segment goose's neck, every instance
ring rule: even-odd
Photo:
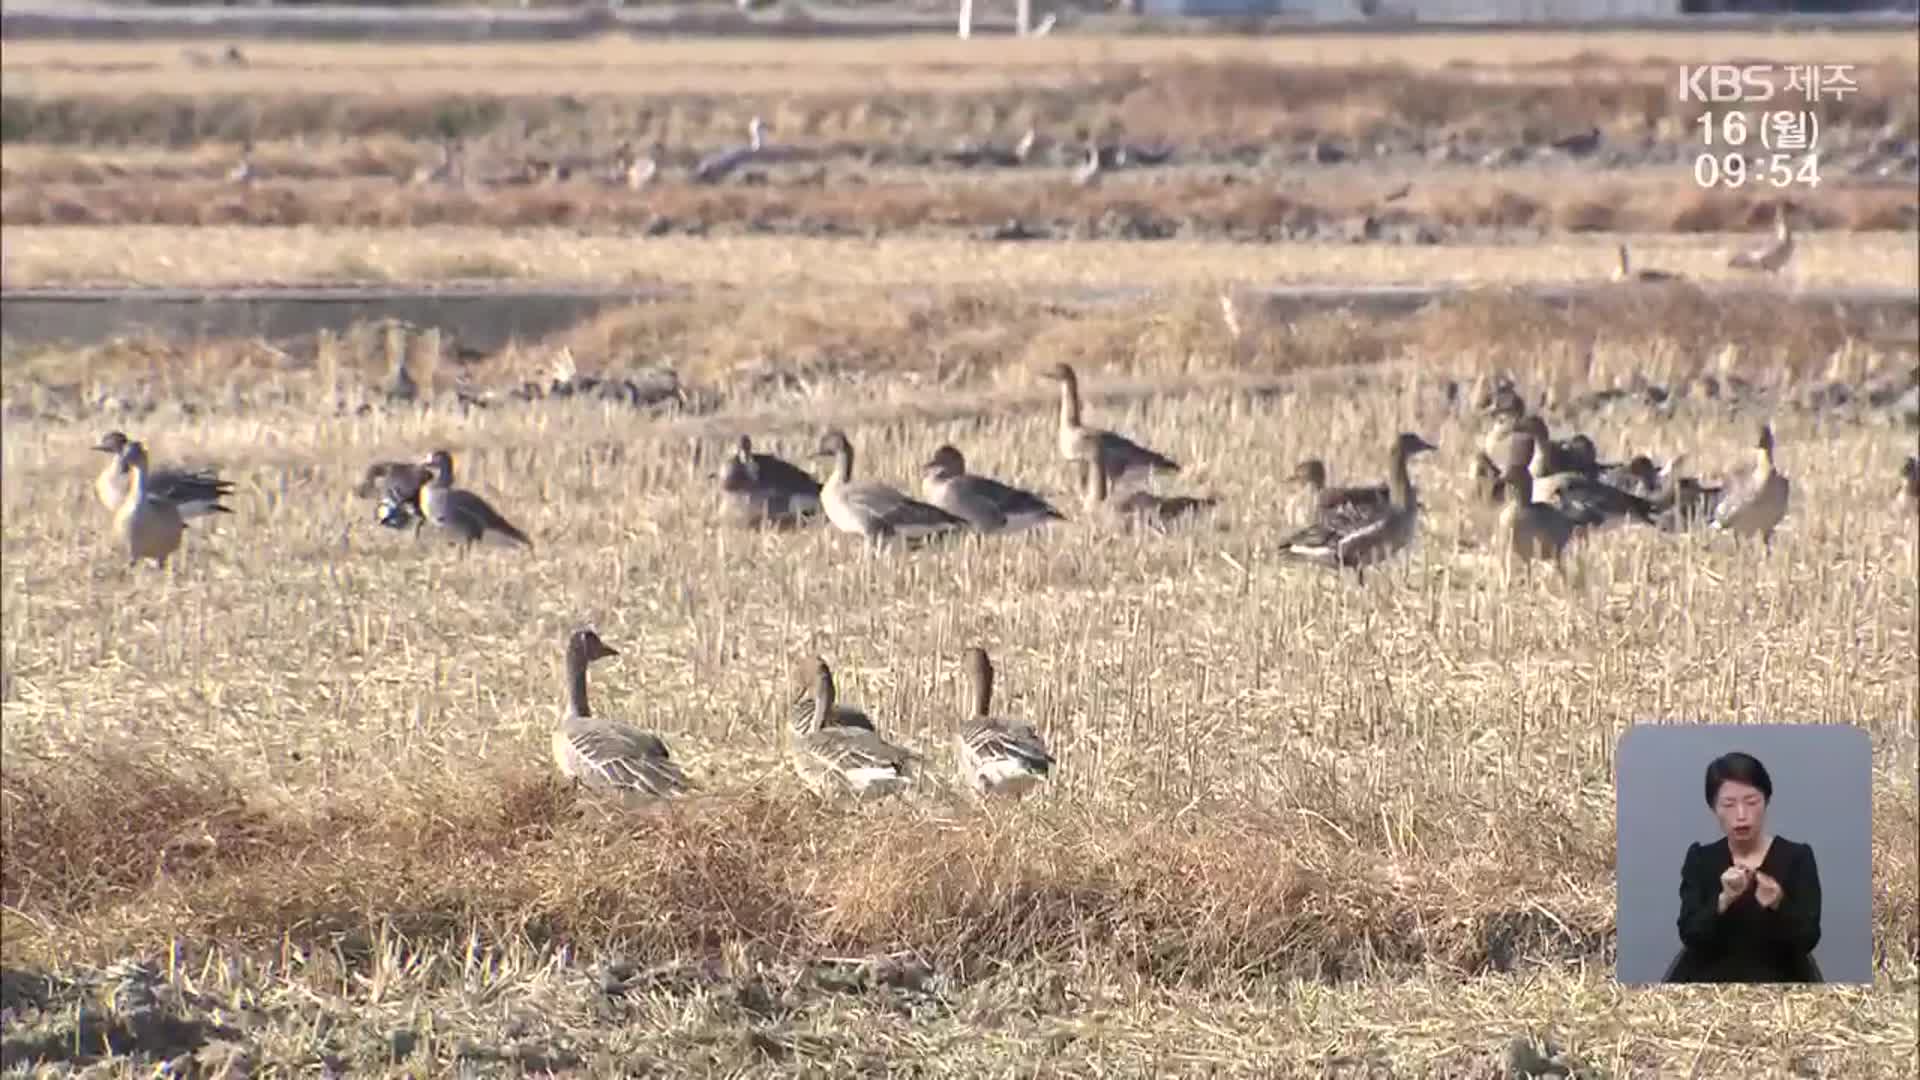
[[[977,718],[984,718],[990,715],[993,686],[993,677],[991,668],[982,666],[975,669],[972,691],[972,701],[973,715]]]
[[[1101,463],[1096,460],[1087,462],[1083,465],[1087,473],[1084,491],[1084,502],[1090,508],[1096,507],[1104,503],[1108,496],[1108,478]]]
[[[572,716],[584,718],[591,716],[588,694],[587,670],[588,664],[584,655],[570,649],[567,656],[567,687]]]
[[[1755,449],[1755,473],[1763,477],[1771,474],[1775,467],[1773,452],[1771,448],[1762,446]]]
[[[143,465],[128,465],[130,477],[128,498],[137,504],[144,499],[148,489],[147,468]]]
[[[831,675],[822,675],[818,681],[814,697],[814,707],[809,731],[819,731],[827,727],[836,702],[836,691]]]
[[[1390,459],[1389,477],[1391,502],[1397,508],[1403,509],[1411,504],[1412,489],[1407,456],[1404,451],[1396,447]]]
[[[1061,384],[1060,397],[1060,423],[1062,428],[1077,428],[1082,424],[1081,403],[1075,383],[1069,380],[1063,380]]]
[[[842,446],[836,451],[835,466],[829,478],[830,482],[840,485],[852,483],[854,464],[854,452],[851,446]]]

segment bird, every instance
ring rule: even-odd
[[[1061,456],[1068,461],[1092,462],[1097,455],[1105,461],[1109,479],[1116,484],[1137,473],[1159,471],[1178,473],[1181,467],[1177,462],[1112,431],[1089,427],[1082,423],[1082,403],[1079,395],[1077,374],[1071,364],[1061,363],[1042,372],[1040,377],[1060,383],[1060,404],[1058,438]]]
[[[118,504],[113,517],[113,533],[128,549],[130,567],[136,567],[141,559],[151,559],[164,571],[168,560],[180,547],[186,526],[184,517],[177,503],[150,495],[148,480],[148,455],[142,443],[133,441],[127,443],[120,456],[130,474],[130,483],[125,496]]]
[[[252,183],[256,178],[257,174],[252,161],[253,143],[249,140],[243,143],[237,163],[226,173],[226,180],[230,183],[245,185]]]
[[[794,717],[789,745],[790,762],[803,783],[821,798],[844,793],[861,800],[884,797],[905,789],[913,779],[913,754],[880,736],[872,727],[835,723],[836,695],[833,674],[824,659],[815,658],[814,710],[808,717]]]
[[[723,512],[739,522],[785,527],[799,524],[821,511],[821,484],[804,470],[775,455],[754,452],[750,436],[742,434],[737,439],[732,453],[723,464],[719,474]]]
[[[1581,433],[1563,440],[1551,439],[1545,420],[1534,412],[1522,418],[1515,427],[1509,442],[1510,454],[1527,454],[1518,462],[1511,457],[1502,464],[1503,468],[1524,462],[1537,482],[1541,478],[1561,473],[1574,472],[1590,477],[1598,476],[1606,468],[1599,463],[1593,441]]]
[[[1349,487],[1327,487],[1327,467],[1319,458],[1308,458],[1298,463],[1292,478],[1294,482],[1305,486],[1311,494],[1316,515],[1332,512],[1341,512],[1349,508],[1380,509],[1389,504],[1391,497],[1389,486],[1385,484]]]
[[[1635,281],[1649,283],[1682,281],[1682,275],[1664,270],[1643,268],[1636,270],[1631,267],[1628,245],[1624,242],[1617,244],[1618,264],[1613,275],[1613,281]]]
[[[962,781],[979,797],[994,796],[1023,797],[1047,779],[1055,762],[1041,734],[1030,724],[993,717],[991,710],[994,670],[986,651],[978,646],[967,649],[964,659],[971,687],[971,708],[956,736],[957,762]]]
[[[1216,506],[1218,499],[1210,496],[1163,496],[1139,490],[1132,491],[1118,497],[1109,497],[1110,471],[1104,459],[1097,457],[1093,462],[1074,462],[1080,468],[1084,508],[1090,516],[1103,517],[1129,528],[1142,524],[1162,532],[1176,521]]]
[[[754,115],[749,122],[748,128],[749,140],[746,145],[729,148],[708,156],[697,163],[692,174],[692,179],[699,183],[715,183],[761,154],[766,147],[764,122],[760,116]]]
[[[1414,432],[1402,432],[1389,447],[1389,501],[1383,506],[1356,506],[1326,515],[1282,540],[1279,549],[1284,558],[1336,568],[1352,568],[1363,582],[1365,568],[1384,559],[1410,544],[1417,528],[1419,501],[1409,473],[1409,459],[1421,453],[1436,451],[1438,447]]]
[[[1794,253],[1794,239],[1785,209],[1781,207],[1776,210],[1775,239],[1763,247],[1737,253],[1730,257],[1727,264],[1731,268],[1776,273],[1783,269]]]
[[[1616,488],[1646,497],[1654,496],[1665,486],[1668,474],[1679,459],[1675,459],[1664,469],[1656,465],[1651,458],[1643,454],[1636,454],[1625,463],[1611,467],[1601,474],[1600,479]]]
[[[990,533],[1021,531],[1066,518],[1040,495],[968,472],[964,455],[951,444],[942,444],[934,452],[922,469],[922,493],[926,502],[965,520],[978,532]]]
[[[146,477],[146,491],[148,499],[172,504],[184,520],[232,510],[219,501],[233,493],[233,483],[219,478],[215,469],[153,469],[149,467]],[[131,477],[124,451],[132,444],[123,432],[116,430],[104,434],[93,449],[113,456],[97,477],[94,486],[97,497],[108,510],[117,509],[131,488]]]
[[[1725,494],[1724,486],[1703,485],[1693,476],[1680,476],[1669,487],[1653,499],[1657,512],[1657,524],[1665,531],[1684,531],[1712,520]]]
[[[1901,483],[1893,504],[1895,513],[1910,515],[1920,513],[1920,456],[1909,456],[1903,463],[1901,471]]]
[[[461,543],[464,551],[490,534],[499,535],[528,548],[532,547],[531,540],[518,528],[509,522],[482,497],[470,491],[453,487],[453,468],[449,452],[436,449],[422,466],[428,473],[427,481],[419,492],[419,504],[427,523],[433,525]]]
[[[1529,475],[1528,496],[1530,502],[1553,505],[1577,528],[1595,527],[1628,517],[1653,525],[1658,508],[1648,500],[1610,485],[1599,479],[1577,470],[1539,476],[1530,467],[1527,471]],[[1536,452],[1533,461],[1541,460]]]
[[[378,499],[375,518],[380,526],[397,529],[412,527],[417,535],[425,520],[420,503],[420,494],[431,474],[427,467],[416,463],[382,460],[370,464],[352,493],[357,497]]]
[[[1790,481],[1776,467],[1774,458],[1775,442],[1770,424],[1762,424],[1754,447],[1755,459],[1750,473],[1730,478],[1712,515],[1710,526],[1713,530],[1730,532],[1739,536],[1761,535],[1764,545],[1770,548],[1773,535],[1788,510],[1791,492]]]
[[[835,428],[824,435],[815,456],[835,458],[835,466],[821,490],[821,503],[828,521],[840,531],[864,537],[871,541],[897,537],[913,540],[968,527],[964,519],[877,482],[857,483],[853,481],[854,449],[844,433]]]
[[[1510,580],[1512,559],[1517,557],[1530,567],[1528,560],[1551,561],[1557,572],[1564,574],[1563,554],[1576,528],[1575,523],[1557,507],[1534,500],[1532,475],[1525,468],[1510,466],[1503,476],[1507,498],[1498,518],[1499,536],[1503,539],[1502,550],[1503,565]]]
[[[1087,147],[1086,156],[1082,163],[1075,168],[1072,175],[1073,182],[1076,186],[1089,187],[1097,185],[1103,170],[1101,156],[1097,144],[1091,144]]]
[[[657,798],[682,793],[692,786],[660,737],[617,721],[593,715],[588,698],[588,667],[594,660],[621,655],[602,641],[594,629],[582,627],[568,634],[565,651],[568,702],[551,737],[551,752],[560,774],[583,788],[624,797]]]
[[[456,180],[459,169],[459,159],[463,150],[457,139],[442,139],[441,144],[441,161],[436,165],[421,164],[412,174],[411,183],[417,186],[432,184],[450,184]]]

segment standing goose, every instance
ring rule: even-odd
[[[565,651],[568,703],[551,738],[552,755],[561,775],[588,789],[624,796],[661,797],[681,793],[692,787],[658,735],[644,732],[624,723],[593,715],[588,700],[588,667],[594,660],[620,655],[588,627],[570,633]]]
[[[987,477],[969,473],[963,453],[949,444],[942,444],[923,467],[922,492],[928,503],[965,520],[976,530],[983,533],[1024,530],[1065,518],[1050,503],[1034,493],[1009,486]]]
[[[1901,483],[1893,504],[1895,513],[1909,515],[1920,513],[1920,456],[1909,456],[1903,464],[1901,471]]]
[[[1416,454],[1438,450],[1436,446],[1413,432],[1400,433],[1389,448],[1389,500],[1385,505],[1372,508],[1357,506],[1328,514],[1281,541],[1280,550],[1283,557],[1335,568],[1352,568],[1363,581],[1365,567],[1378,562],[1407,546],[1416,532],[1419,510],[1418,496],[1410,478],[1409,459]]]
[[[377,498],[376,523],[389,528],[402,529],[412,526],[417,534],[425,519],[421,509],[420,495],[431,474],[427,467],[410,462],[378,461],[368,466],[361,481],[353,488],[353,495],[362,498]]]
[[[1790,484],[1788,478],[1777,470],[1774,463],[1774,438],[1770,425],[1762,425],[1755,446],[1755,464],[1748,474],[1730,479],[1712,516],[1711,528],[1744,536],[1759,534],[1770,549],[1773,534],[1787,512],[1790,499]]]
[[[233,492],[232,482],[219,479],[214,469],[147,469],[146,492],[149,499],[172,504],[184,520],[215,513],[232,513],[220,500]],[[131,489],[131,474],[124,453],[133,444],[122,431],[109,431],[92,449],[113,455],[97,477],[94,486],[97,497],[110,510],[117,510]]]
[[[1530,503],[1553,505],[1577,528],[1595,527],[1628,517],[1653,525],[1658,508],[1651,502],[1577,470],[1541,475],[1534,468],[1542,459],[1537,447],[1529,469],[1528,499]]]
[[[766,148],[764,123],[760,116],[756,115],[750,119],[748,127],[749,140],[746,145],[733,147],[708,156],[697,163],[691,175],[695,183],[714,183],[723,179],[741,166],[761,155]]]
[[[164,571],[168,560],[179,548],[186,527],[184,517],[176,503],[150,494],[147,454],[143,445],[135,440],[127,444],[120,455],[131,474],[130,487],[115,511],[113,521],[114,536],[127,546],[130,566],[137,566],[141,559],[151,559]]]
[[[1501,540],[1503,564],[1510,579],[1512,558],[1518,557],[1530,567],[1528,560],[1551,561],[1557,572],[1564,574],[1563,553],[1575,530],[1575,523],[1555,506],[1534,501],[1533,479],[1528,470],[1515,466],[1508,468],[1503,477],[1508,500],[1500,513],[1498,525]]]
[[[1774,240],[1765,246],[1733,255],[1727,262],[1730,268],[1776,273],[1783,269],[1794,253],[1794,239],[1784,206],[1777,208]]]
[[[1114,432],[1084,425],[1076,371],[1069,365],[1062,363],[1040,374],[1061,384],[1058,440],[1061,456],[1068,461],[1092,462],[1097,456],[1105,459],[1110,479],[1117,484],[1135,473],[1157,471],[1178,472],[1181,465]]]
[[[1209,496],[1163,496],[1136,490],[1116,498],[1109,497],[1109,471],[1103,458],[1096,457],[1092,462],[1075,462],[1081,471],[1083,490],[1083,506],[1090,516],[1103,517],[1127,527],[1143,524],[1162,532],[1175,521],[1215,506],[1219,500]]]
[[[1545,419],[1537,414],[1529,414],[1516,425],[1509,446],[1513,455],[1525,455],[1517,461],[1510,458],[1502,468],[1524,461],[1536,483],[1544,477],[1571,471],[1593,478],[1603,471],[1593,441],[1581,433],[1562,440],[1551,439]]]
[[[530,549],[531,540],[478,495],[470,491],[453,487],[453,467],[447,450],[435,450],[424,467],[428,474],[427,482],[419,491],[420,508],[426,521],[453,537],[467,550],[490,534],[500,535]]]
[[[879,736],[871,727],[836,722],[835,690],[832,672],[823,659],[816,659],[814,709],[810,716],[793,718],[789,752],[792,765],[803,783],[821,798],[843,792],[857,799],[879,798],[903,790],[912,780],[912,754]]]
[[[1087,147],[1086,155],[1081,164],[1076,167],[1072,175],[1073,182],[1076,186],[1085,187],[1096,186],[1103,171],[1102,158],[1097,144],[1091,144]]]
[[[824,436],[816,455],[835,457],[835,467],[820,492],[821,504],[830,523],[839,530],[875,541],[896,536],[913,539],[967,527],[966,521],[942,509],[914,499],[885,484],[853,482],[854,451],[845,434],[835,428]]]
[[[1047,779],[1054,762],[1041,735],[1031,725],[992,717],[993,667],[984,649],[976,647],[968,649],[965,658],[971,683],[973,708],[957,736],[958,760],[961,778],[977,796],[1002,795],[1019,799]]]

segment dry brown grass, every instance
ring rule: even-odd
[[[424,282],[471,276],[539,283],[660,284],[744,289],[937,287],[946,289],[1139,287],[1176,290],[1283,283],[1398,284],[1579,284],[1605,280],[1616,264],[1615,236],[1557,236],[1538,244],[1395,245],[1303,242],[1269,245],[1176,239],[1151,243],[1093,240],[1053,243],[990,243],[948,236],[892,236],[869,239],[734,235],[705,237],[589,235],[562,229],[490,230],[457,226],[404,230],[328,228],[136,227],[110,228],[6,227],[0,273],[8,286],[125,284],[175,286]],[[1914,233],[1842,236],[1804,233],[1781,286],[1913,288],[1920,284],[1920,242]],[[1636,265],[1678,272],[1700,282],[1755,282],[1725,266],[1727,254],[1760,243],[1763,233],[1630,237]]]
[[[1621,530],[1586,547],[1574,582],[1501,585],[1461,471],[1478,422],[1439,382],[1509,367],[1564,420],[1579,389],[1710,368],[1770,384],[1785,370],[1858,381],[1904,370],[1815,313],[1670,305],[1564,315],[1485,299],[1396,326],[1308,319],[1225,350],[1200,298],[1111,314],[962,294],[882,313],[769,298],[757,309],[647,307],[584,329],[569,342],[594,370],[683,356],[697,385],[728,386],[762,354],[791,355],[798,383],[721,396],[715,414],[653,419],[579,402],[330,415],[321,403],[343,388],[350,406],[380,362],[351,350],[330,369],[192,357],[138,369],[124,350],[88,368],[9,358],[0,499],[4,511],[0,953],[71,974],[127,954],[156,958],[167,993],[230,1004],[255,1056],[294,1069],[326,1057],[443,1070],[481,1053],[601,1067],[850,1073],[920,1063],[930,1075],[986,1075],[1012,1055],[1060,1068],[1318,1075],[1342,1055],[1421,1075],[1485,1075],[1510,1036],[1545,1031],[1605,1076],[1757,1067],[1894,1077],[1910,1064],[1920,927],[1916,903],[1916,537],[1885,505],[1911,436],[1844,412],[1771,408],[1796,503],[1777,551],[1757,560],[1707,538]],[[1612,740],[1633,721],[1858,723],[1875,739],[1876,985],[1861,991],[1623,993],[1610,986]],[[742,428],[795,457],[829,423],[849,429],[867,475],[905,483],[930,446],[951,439],[984,469],[1070,498],[1052,449],[1049,398],[1026,371],[1059,355],[1081,362],[1095,416],[1188,463],[1176,487],[1222,496],[1217,518],[1174,537],[1116,539],[1075,521],[1038,536],[862,560],[839,534],[745,535],[710,524],[706,471],[722,438]],[[1430,512],[1417,550],[1363,587],[1271,558],[1295,510],[1261,485],[1313,451],[1342,476],[1373,475],[1387,435],[1411,426],[1448,449],[1417,472]],[[606,818],[545,779],[562,632],[593,622],[625,656],[597,672],[603,711],[664,733],[707,793],[659,812]],[[819,651],[835,663],[846,694],[933,762],[935,782],[903,802],[848,815],[812,804],[780,766],[776,731],[797,664]],[[195,528],[173,574],[131,573],[107,550],[87,480],[95,429],[126,425],[166,460],[219,460],[239,486],[233,519]],[[377,528],[344,491],[370,457],[437,446],[537,539],[533,556],[485,550],[470,560]],[[1004,708],[1043,727],[1062,763],[1044,798],[983,815],[943,787],[960,648],[979,641],[999,658]],[[1758,413],[1694,396],[1658,413],[1627,403],[1576,415],[1608,453],[1688,451],[1708,473],[1738,463]],[[826,958],[882,955],[931,965],[931,982],[869,968],[864,992],[824,991]],[[88,400],[141,394],[202,404],[133,418],[98,413]],[[1250,388],[1250,372],[1391,360]],[[662,970],[609,998],[594,964]],[[62,378],[76,383],[54,415],[15,413]]]

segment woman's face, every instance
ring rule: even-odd
[[[1763,830],[1767,798],[1756,788],[1738,781],[1728,780],[1721,784],[1716,794],[1713,809],[1724,834],[1737,843],[1748,843],[1759,836]]]

